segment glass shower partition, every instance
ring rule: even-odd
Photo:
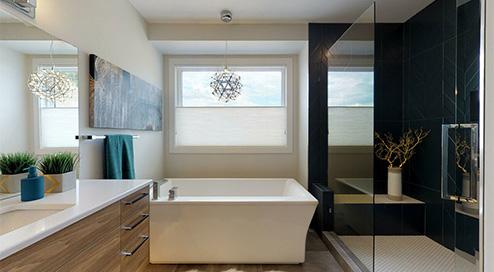
[[[334,192],[334,224],[331,236],[341,246],[360,271],[450,271],[479,272],[479,235],[479,196],[481,192],[479,157],[480,75],[480,0],[440,1],[436,0],[402,24],[375,24],[375,6],[373,5],[363,13],[331,47],[328,52],[328,160],[329,186]],[[416,133],[422,131],[428,133],[405,164],[400,164],[401,179],[388,179],[389,164],[379,159],[379,147],[374,148],[374,133],[392,135],[395,143],[409,131]],[[392,191],[398,183],[403,196],[396,198]]]
[[[373,3],[344,33],[331,47],[328,52],[328,126],[329,130],[328,139],[328,160],[329,186],[334,192],[334,231],[330,234],[337,243],[346,251],[348,256],[361,271],[373,271],[374,261],[374,216],[373,212],[374,196],[373,170],[374,150],[374,123],[374,51],[375,7]]]
[[[480,99],[480,82],[481,18],[480,14],[481,0],[456,0],[456,22],[454,44],[455,51],[451,54],[454,61],[455,75],[454,79],[444,83],[455,87],[445,90],[453,100],[453,114],[443,120],[442,131],[442,140],[441,195],[443,200],[454,204],[454,267],[454,271],[471,272],[479,271],[479,201],[480,189],[479,133]]]

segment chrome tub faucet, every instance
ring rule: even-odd
[[[178,189],[179,188],[175,186],[171,188],[168,192],[169,192],[168,199],[169,200],[174,200],[176,196],[176,192]]]
[[[167,179],[163,179],[161,180],[153,181],[152,186],[152,198],[153,200],[157,200],[160,196],[160,189],[161,185],[162,185],[169,181]]]

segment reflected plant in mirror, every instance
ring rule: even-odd
[[[458,135],[454,142],[456,157],[455,155],[456,160],[456,164],[458,168],[462,173],[467,174],[468,172],[467,168],[467,164],[469,163],[470,158],[470,154],[471,148],[469,143],[464,139],[463,139],[461,135]]]
[[[0,180],[0,193],[7,193],[7,194],[20,192],[20,180],[25,177],[25,173],[28,171],[28,167],[36,165],[36,158],[33,154],[25,152],[18,152],[16,153],[4,154],[0,155],[0,169],[1,173]]]
[[[20,179],[27,176],[27,167],[35,165],[38,158],[46,154],[60,152],[69,152],[78,153],[79,142],[74,136],[79,134],[79,127],[78,52],[77,48],[40,29],[21,21],[0,8],[0,33],[9,35],[0,35],[0,88],[2,95],[0,102],[2,116],[0,123],[0,154],[6,154],[1,159],[0,201],[19,196],[20,190]]]
[[[409,129],[403,133],[403,134],[396,143],[393,136],[391,133],[386,133],[382,135],[376,131],[375,136],[377,142],[375,145],[375,151],[376,157],[388,163],[388,198],[398,201],[402,199],[402,168],[413,156],[418,145],[423,142],[425,138],[429,135],[430,131],[422,129]]]

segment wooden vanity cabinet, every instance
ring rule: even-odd
[[[120,203],[121,218],[120,239],[120,263],[121,271],[129,272],[138,271],[144,271],[149,263],[149,189],[146,188],[137,192],[130,196],[124,199]]]
[[[149,261],[149,189],[146,187],[77,222],[30,246],[0,261],[0,271],[51,271],[144,271]]]

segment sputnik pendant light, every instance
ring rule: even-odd
[[[225,41],[225,48],[224,61],[225,63],[223,71],[218,72],[214,74],[210,83],[210,87],[212,88],[212,94],[217,97],[219,101],[223,101],[225,103],[235,100],[241,93],[242,85],[240,81],[241,80],[240,76],[233,72],[229,70],[227,61],[228,47],[228,43],[229,42]],[[222,11],[221,16],[221,20],[226,23],[228,23],[232,20],[232,16],[230,11]]]
[[[43,99],[49,100],[54,103],[58,102],[62,102],[71,97],[75,88],[70,80],[67,76],[62,73],[55,71],[55,66],[53,60],[53,41],[51,41],[50,48],[50,60],[52,65],[51,69],[40,69],[36,72],[31,74],[28,84],[28,88],[31,92],[33,94]]]

